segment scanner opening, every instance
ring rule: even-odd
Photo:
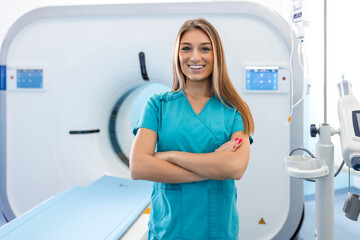
[[[134,136],[132,132],[140,117],[143,108],[148,98],[154,94],[169,91],[170,87],[157,83],[145,83],[141,85],[131,89],[123,94],[118,100],[115,104],[110,114],[109,129],[110,142],[115,153],[122,162],[129,166],[129,157],[132,143]]]

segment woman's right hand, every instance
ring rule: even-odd
[[[217,152],[222,151],[233,152],[237,150],[241,145],[242,141],[242,139],[240,139],[236,138],[235,140],[231,140],[225,143],[217,149],[214,151]]]

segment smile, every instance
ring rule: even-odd
[[[188,65],[190,69],[196,70],[200,70],[204,68],[206,66],[204,65]]]

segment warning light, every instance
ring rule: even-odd
[[[282,80],[285,81],[286,79],[285,75],[283,78],[282,76]]]
[[[261,220],[260,219],[259,224],[264,224],[265,226],[266,223],[262,217]]]
[[[9,78],[14,79],[14,77],[12,76]]]

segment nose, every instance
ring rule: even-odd
[[[194,50],[192,53],[190,60],[193,62],[197,62],[201,60],[201,56],[198,50]]]

